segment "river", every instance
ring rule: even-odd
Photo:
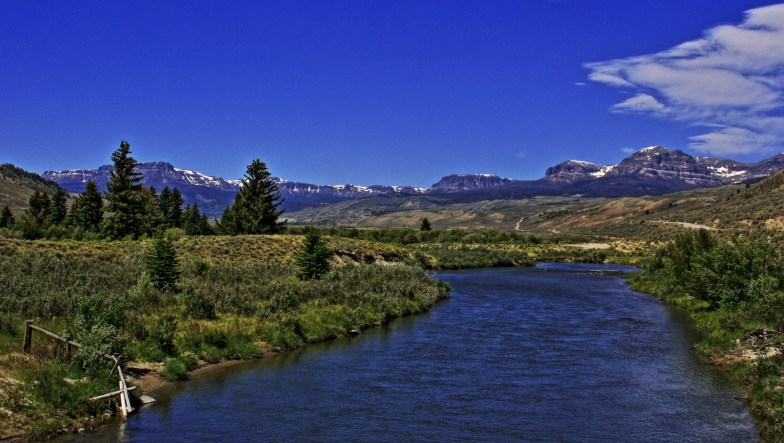
[[[438,273],[438,277],[453,284],[453,296],[423,314],[395,320],[380,328],[363,331],[359,336],[313,345],[291,353],[222,370],[182,384],[159,396],[157,403],[143,408],[125,423],[78,436],[78,440],[135,442],[160,441],[518,441],[758,441],[746,402],[734,399],[744,394],[698,356],[694,349],[695,333],[684,312],[664,305],[651,296],[630,291],[621,278],[593,271],[623,271],[629,268],[607,265],[542,264],[534,268],[483,269]]]

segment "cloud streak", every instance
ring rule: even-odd
[[[744,21],[736,25],[722,25],[707,30],[702,38],[684,43],[659,53],[586,64],[589,80],[621,89],[632,96],[611,107],[612,112],[648,115],[659,118],[685,122],[705,128],[707,132],[691,137],[689,147],[717,155],[742,154],[771,151],[784,145],[784,3],[748,10]]]

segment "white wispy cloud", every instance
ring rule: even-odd
[[[715,154],[751,153],[769,151],[784,145],[784,43],[784,3],[748,10],[744,21],[736,25],[722,25],[707,30],[702,38],[684,43],[659,53],[586,64],[590,80],[619,88],[633,95],[629,98],[611,107],[611,111],[622,113],[638,113],[685,122],[704,127],[707,132],[690,138],[690,147]]]

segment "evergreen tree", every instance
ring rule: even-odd
[[[106,235],[113,239],[121,239],[127,236],[137,238],[141,233],[145,201],[142,195],[141,174],[134,171],[138,163],[131,155],[129,142],[123,140],[118,149],[111,155],[114,166],[107,183],[108,190],[106,195],[108,202],[108,209],[112,214],[108,220]]]
[[[202,235],[212,235],[213,231],[206,213],[203,213],[200,219],[199,228],[199,234]]]
[[[71,228],[81,226],[80,218],[81,216],[79,205],[81,198],[80,196],[76,196],[73,200],[70,208],[63,223],[66,226]]]
[[[182,219],[183,213],[182,206],[184,202],[181,194],[178,188],[171,189],[167,186],[165,186],[159,196],[159,206],[164,218],[166,227],[182,227]]]
[[[270,234],[282,232],[285,228],[286,221],[278,222],[278,218],[284,212],[277,209],[282,201],[277,183],[272,179],[265,163],[256,158],[248,167],[241,188],[235,196],[232,204],[225,209],[219,225],[224,233],[231,235],[246,234]]]
[[[329,262],[330,252],[324,243],[319,233],[314,229],[310,229],[305,235],[303,242],[303,249],[296,258],[296,263],[298,267],[298,277],[301,279],[319,279],[330,270]]]
[[[40,192],[36,191],[29,199],[29,208],[28,213],[39,227],[44,227],[48,218],[49,208],[51,204],[51,201],[48,195],[44,192]]]
[[[424,218],[421,220],[420,231],[431,231],[432,228],[430,223],[428,219],[426,218]]]
[[[160,210],[165,220],[167,227],[170,227],[169,223],[169,206],[171,198],[171,191],[168,186],[164,186],[163,190],[161,192],[158,196],[158,202]]]
[[[171,192],[170,201],[168,207],[168,212],[166,215],[167,221],[171,227],[182,227],[182,207],[184,200],[181,193],[178,188],[175,187]]]
[[[182,217],[182,226],[185,231],[186,235],[198,235],[198,223],[197,219],[199,212],[198,208],[197,203],[194,203],[194,206],[187,205]]]
[[[155,239],[152,249],[147,256],[145,268],[149,275],[152,283],[155,288],[161,291],[168,292],[176,289],[176,284],[180,274],[179,264],[174,246],[172,240],[163,235],[161,235]]]
[[[141,231],[143,234],[152,235],[159,229],[165,225],[165,219],[159,205],[159,199],[156,190],[152,187],[148,187],[142,186],[141,193],[143,204],[143,209],[142,226]]]
[[[88,231],[97,231],[103,218],[103,204],[102,197],[98,189],[95,181],[89,180],[84,191],[78,199],[78,212],[76,216],[79,226]]]
[[[0,228],[4,228],[11,227],[15,222],[12,212],[10,210],[9,206],[6,205],[0,213]]]
[[[61,224],[65,220],[67,213],[67,193],[60,187],[52,196],[48,210],[48,218],[49,224],[53,226]]]

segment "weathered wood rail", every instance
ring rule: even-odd
[[[121,368],[119,355],[101,354],[102,357],[112,361],[113,365],[109,375],[111,376],[116,369],[119,379],[118,383],[119,390],[88,399],[91,401],[98,401],[116,396],[120,396],[120,411],[124,420],[133,410],[128,392],[135,389],[135,386],[128,387],[127,383]],[[70,356],[72,352],[72,348],[81,348],[82,345],[68,338],[60,336],[52,332],[35,325],[32,320],[26,320],[26,325],[23,349],[24,353],[31,353],[33,331],[36,331],[52,339],[65,343],[66,347],[66,352]]]

